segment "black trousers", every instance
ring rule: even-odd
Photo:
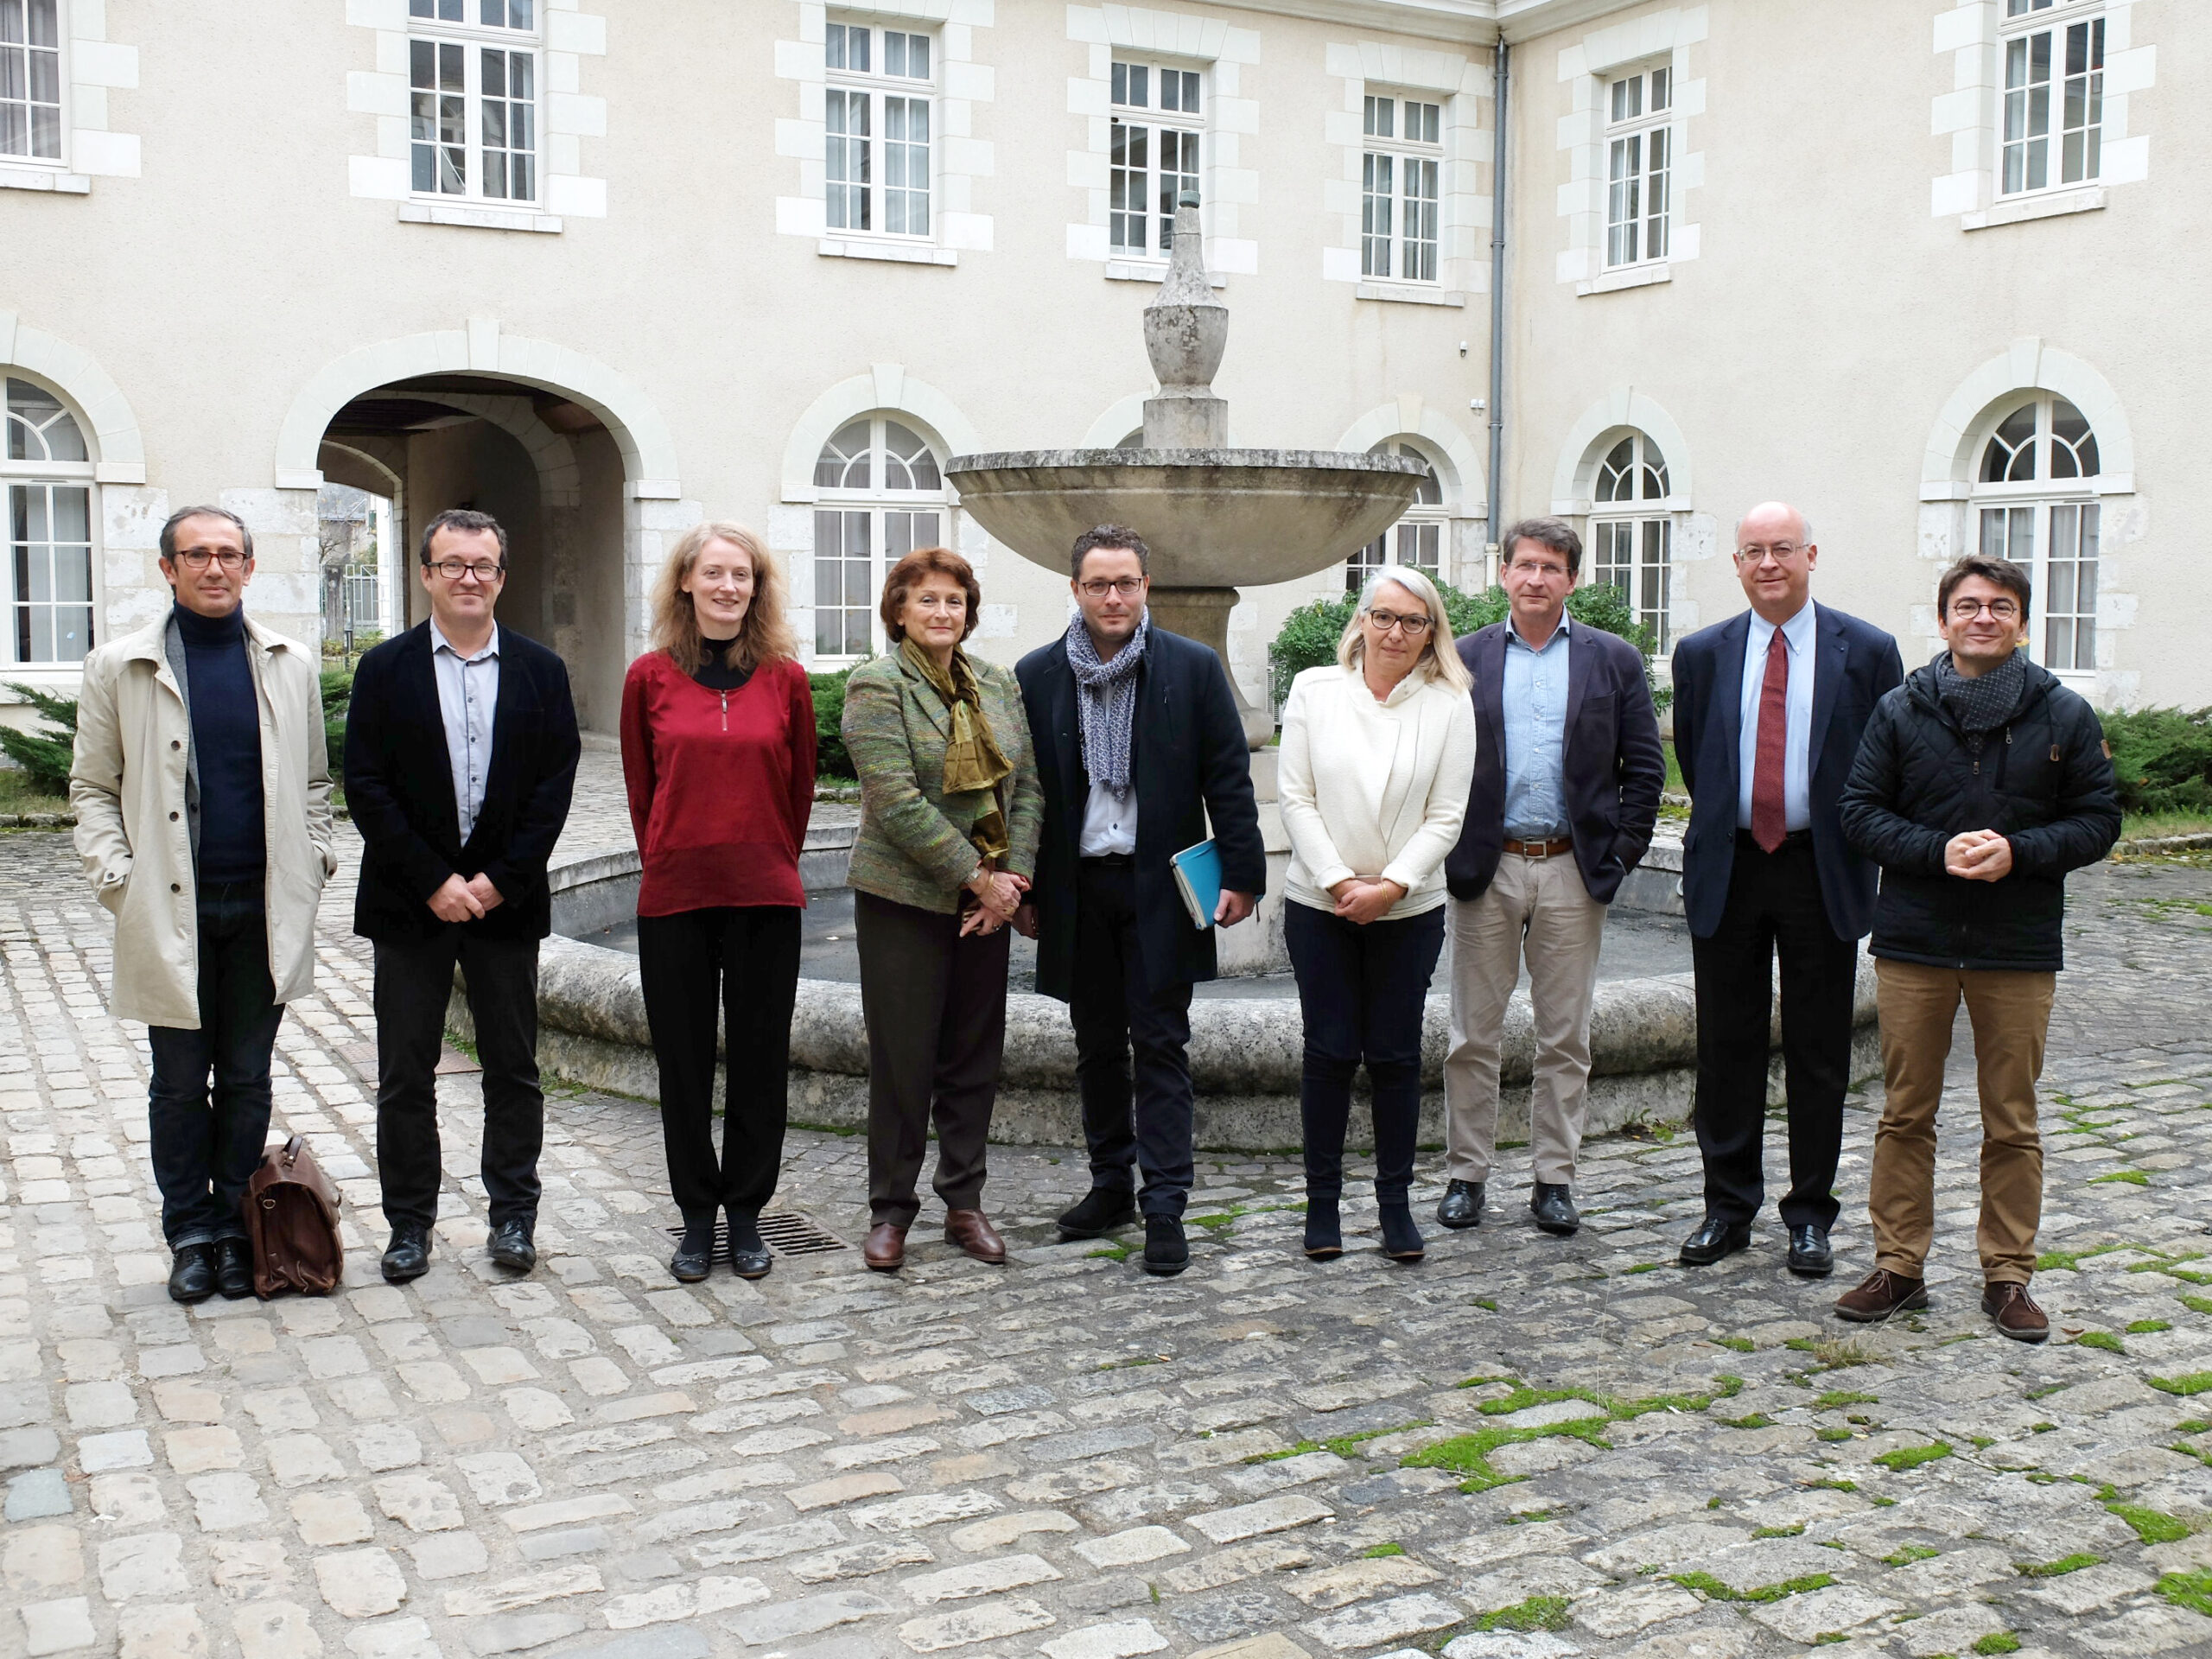
[[[390,1225],[429,1227],[436,1222],[442,1168],[434,1077],[456,961],[463,973],[482,1073],[484,1117],[480,1166],[493,1227],[514,1220],[534,1221],[541,1193],[537,1165],[543,1141],[543,1105],[536,1058],[538,941],[486,939],[458,923],[424,944],[375,943],[372,1001],[378,1030],[378,1159],[385,1213]]]
[[[986,1144],[1003,1050],[1010,930],[959,938],[959,918],[855,891],[855,906],[864,1020],[868,1037],[870,1079],[868,1151],[872,1223],[911,1226],[920,1207],[915,1191],[932,1120],[939,1143],[934,1188],[948,1210],[978,1208],[986,1176]]]
[[[1193,1180],[1193,1089],[1187,1058],[1192,987],[1186,982],[1155,991],[1147,984],[1139,935],[1133,865],[1085,859],[1079,863],[1075,976],[1070,1006],[1077,1056],[1077,1076],[1093,1187],[1109,1192],[1131,1192],[1140,1169],[1143,1178],[1141,1207],[1146,1216],[1180,1217]]]
[[[1421,1056],[1426,995],[1442,948],[1446,913],[1442,905],[1414,917],[1357,925],[1294,900],[1286,906],[1286,941],[1297,981],[1305,1034],[1300,1099],[1306,1185],[1309,1194],[1335,1198],[1343,1190],[1343,1154],[1355,1075],[1363,1060],[1368,1071],[1376,1149],[1377,1203],[1404,1203],[1413,1174],[1421,1098]]]
[[[238,1205],[264,1150],[272,1109],[271,1052],[283,1009],[273,1001],[262,882],[200,887],[196,904],[197,998],[200,1025],[197,1030],[150,1026],[151,1071],[149,1102],[150,1156],[162,1201],[162,1230],[171,1249],[248,1236]]]
[[[786,1124],[790,1033],[800,963],[801,912],[797,906],[714,907],[639,919],[639,953],[643,994],[658,1069],[664,1145],[672,1196],[686,1220],[705,1220],[723,1208],[755,1218],[776,1191]],[[716,1157],[712,1124],[718,1013],[727,1029],[722,1152]]]
[[[1771,855],[1739,833],[1727,898],[1719,925],[1711,938],[1693,939],[1699,1066],[1693,1118],[1703,1160],[1707,1212],[1731,1224],[1748,1224],[1761,1212],[1764,1197],[1763,1154],[1775,961],[1778,956],[1791,1188],[1777,1206],[1784,1225],[1832,1227],[1840,1209],[1833,1192],[1841,1144],[1843,1103],[1848,1088],[1857,951],[1855,941],[1837,938],[1827,922],[1810,836],[1800,833]]]

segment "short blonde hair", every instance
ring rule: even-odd
[[[1363,654],[1363,618],[1372,607],[1379,588],[1394,583],[1424,604],[1431,620],[1428,643],[1412,671],[1464,692],[1471,689],[1471,680],[1455,648],[1455,641],[1439,589],[1425,574],[1412,566],[1387,566],[1370,576],[1363,588],[1356,609],[1338,642],[1338,662],[1347,670],[1360,665]]]
[[[696,673],[704,662],[705,650],[691,594],[683,588],[705,548],[715,540],[725,541],[747,554],[753,574],[753,590],[737,637],[726,653],[728,668],[747,671],[798,658],[797,640],[787,618],[785,576],[754,531],[731,521],[709,521],[691,527],[676,543],[654,583],[651,601],[652,644],[686,673]]]

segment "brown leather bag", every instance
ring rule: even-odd
[[[266,1150],[241,1202],[254,1253],[256,1293],[264,1300],[289,1289],[313,1294],[327,1294],[338,1286],[343,1270],[343,1248],[339,1228],[340,1195],[316,1162],[302,1135],[294,1135],[281,1149]]]

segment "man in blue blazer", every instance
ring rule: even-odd
[[[1694,944],[1699,1062],[1694,1120],[1704,1164],[1706,1217],[1679,1252],[1683,1266],[1706,1266],[1749,1245],[1750,1224],[1764,1205],[1763,1145],[1775,963],[1778,957],[1791,1186],[1777,1206],[1789,1235],[1787,1266],[1802,1277],[1827,1277],[1833,1267],[1828,1236],[1840,1207],[1833,1195],[1849,1073],[1858,942],[1872,927],[1878,872],[1844,836],[1839,805],[1860,740],[1877,702],[1904,679],[1898,647],[1891,634],[1808,597],[1818,550],[1803,514],[1783,503],[1754,507],[1738,524],[1734,563],[1751,609],[1680,640],[1673,655],[1675,751],[1693,804],[1684,852],[1684,900]]]

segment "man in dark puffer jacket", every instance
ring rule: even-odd
[[[2090,704],[2025,656],[2031,587],[2025,571],[2004,559],[1969,556],[1949,567],[1938,586],[1938,626],[1948,649],[1881,699],[1868,725],[1840,804],[1847,838],[1883,869],[1871,951],[1877,960],[1886,1101],[1876,1137],[1868,1201],[1878,1252],[1874,1273],[1836,1304],[1840,1318],[1869,1323],[1927,1304],[1923,1274],[1933,1230],[1936,1120],[1957,1005],[1963,997],[1973,1026],[1984,1133],[1978,1243],[1986,1286],[1982,1306],[2003,1336],[2029,1343],[2046,1340],[2049,1320],[2026,1291],[2036,1261],[2043,1179],[2035,1102],[2056,971],[2063,968],[2063,876],[2104,857],[2122,825],[2107,746]]]

